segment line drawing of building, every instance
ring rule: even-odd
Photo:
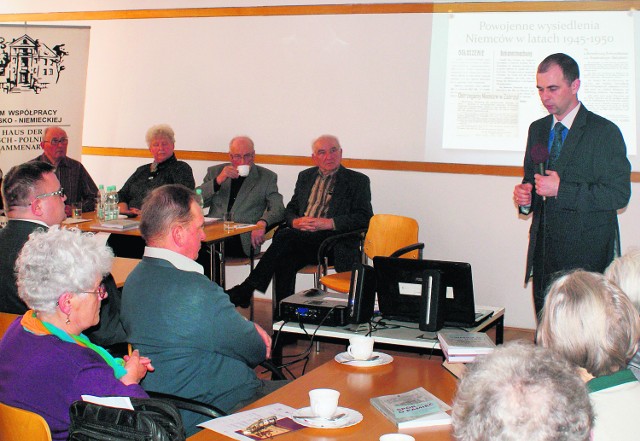
[[[61,73],[65,68],[62,62],[64,57],[68,55],[63,44],[56,45],[52,49],[38,40],[26,34],[14,39],[10,43],[6,43],[4,38],[0,37],[0,88],[7,93],[18,93],[32,91],[38,94],[42,90],[58,82]]]

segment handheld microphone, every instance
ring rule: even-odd
[[[530,154],[533,162],[538,165],[538,173],[543,176],[545,176],[545,169],[546,163],[549,157],[549,152],[547,146],[543,144],[536,144],[532,146]],[[546,200],[546,197],[543,197],[543,200]]]

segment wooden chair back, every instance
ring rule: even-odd
[[[3,441],[51,441],[52,439],[50,430],[48,425],[42,416],[26,410],[0,403],[0,439]]]
[[[4,335],[9,326],[19,315],[10,313],[0,312],[0,339]]]
[[[369,260],[376,256],[389,256],[397,250],[406,246],[412,245],[418,242],[418,235],[419,227],[417,221],[412,218],[390,214],[377,214],[371,218],[364,243],[364,252]],[[414,250],[402,256],[404,258],[419,259],[419,250]]]

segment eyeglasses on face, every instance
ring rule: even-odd
[[[235,154],[230,154],[232,160],[236,161],[245,160],[243,161],[248,161],[253,158],[254,154],[254,152],[246,154],[243,155]]]
[[[46,140],[43,142],[49,142],[51,145],[56,146],[59,144],[67,144],[68,142],[68,138],[64,138],[53,138],[52,139],[48,141]]]
[[[59,189],[53,192],[41,194],[34,197],[34,200],[38,199],[42,199],[47,197],[56,196],[63,197],[65,196],[63,187],[60,187]],[[30,205],[34,204],[32,202]]]
[[[92,291],[79,292],[82,294],[93,294],[97,295],[100,300],[104,300],[108,295],[106,289],[103,284],[100,284],[97,289],[98,290]]]

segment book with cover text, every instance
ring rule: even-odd
[[[486,333],[478,332],[469,332],[462,330],[454,330],[439,331],[437,335],[442,349],[449,356],[472,356],[491,353],[497,345],[488,337]]]
[[[419,387],[410,391],[398,394],[375,397],[369,399],[372,405],[400,429],[451,424],[451,418],[447,411],[452,410],[450,406],[423,388]]]

